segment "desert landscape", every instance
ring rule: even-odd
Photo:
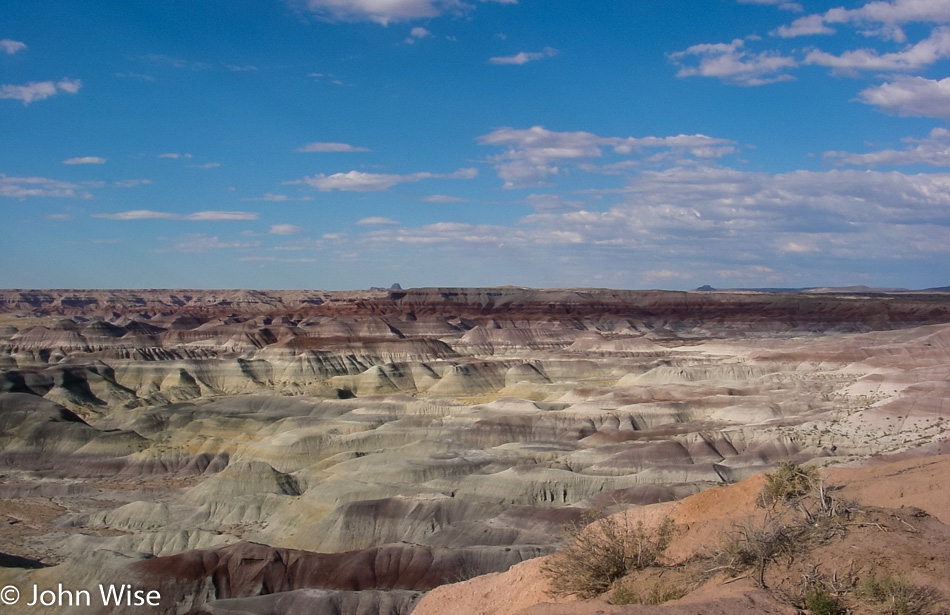
[[[2,290],[0,301],[0,585],[18,587],[24,598],[3,612],[29,613],[33,591],[68,589],[42,612],[274,615],[295,613],[381,615],[456,613],[796,613],[805,562],[815,578],[906,572],[934,592],[934,610],[950,592],[946,579],[948,544],[946,483],[950,430],[950,293],[828,289],[798,292],[642,291],[502,287],[351,291],[121,290]],[[595,513],[654,523],[668,516],[676,529],[658,573],[677,579],[685,594],[660,606],[614,604],[609,596],[555,595],[545,568],[565,545],[563,527],[587,524]],[[778,557],[761,579],[725,567],[708,575],[688,571],[713,569],[719,536],[740,523],[781,523],[758,499],[766,474],[782,464],[824,469],[829,487],[851,516],[807,554]],[[74,592],[104,584],[160,593],[158,604],[105,604]],[[840,581],[834,588],[846,597],[857,591]]]

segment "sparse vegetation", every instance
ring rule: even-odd
[[[788,503],[810,494],[822,479],[816,468],[808,468],[798,465],[786,460],[778,463],[778,467],[776,471],[765,475],[766,479],[766,484],[760,493],[760,503],[765,507]]]
[[[628,587],[621,582],[612,593],[610,599],[610,603],[616,605],[640,604],[649,605],[657,605],[681,598],[688,593],[684,588],[674,585],[668,585],[662,582],[657,582],[651,586],[647,592],[643,593],[638,592]]]
[[[804,607],[815,615],[842,615],[846,612],[839,597],[830,591],[821,583],[810,583],[806,590],[804,600]]]
[[[674,527],[673,521],[667,518],[654,527],[648,529],[642,521],[634,524],[625,514],[600,518],[596,515],[587,518],[588,523],[573,524],[565,528],[566,547],[550,558],[542,570],[551,580],[553,595],[575,595],[582,598],[589,598],[605,593],[614,582],[631,572],[656,565],[673,537]]]
[[[936,596],[932,589],[915,585],[904,577],[889,574],[881,576],[869,576],[861,579],[858,583],[856,590],[856,596],[881,615],[924,615],[931,612],[936,603]]]
[[[730,538],[721,549],[718,556],[722,568],[728,569],[735,574],[751,569],[756,582],[762,587],[766,587],[765,574],[768,564],[781,555],[791,555],[802,529],[779,522],[771,517],[767,517],[759,524],[753,523],[737,526]]]

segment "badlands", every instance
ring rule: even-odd
[[[762,476],[782,461],[830,468],[828,481],[853,501],[891,511],[859,528],[842,548],[858,553],[880,542],[867,532],[910,537],[878,556],[913,570],[916,554],[946,578],[948,543],[946,494],[950,432],[950,297],[949,293],[797,292],[786,293],[544,290],[504,287],[330,292],[221,290],[0,290],[0,586],[18,588],[22,599],[4,601],[3,613],[143,613],[220,615],[502,613],[740,613],[797,611],[749,579],[714,580],[669,605],[649,608],[549,597],[540,568],[561,545],[562,527],[600,509],[648,518],[669,514],[679,529],[670,556],[686,562],[730,515],[754,515]],[[160,593],[157,606],[103,605],[96,589],[101,583]],[[53,592],[65,587],[81,605],[28,606],[34,587]],[[930,552],[912,539],[927,534]],[[79,589],[91,592],[90,605],[79,600]]]

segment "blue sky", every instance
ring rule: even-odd
[[[0,5],[0,196],[4,254],[0,286],[35,288],[362,288],[370,286],[500,285],[662,288],[853,285],[924,287],[950,285],[950,0],[901,0],[842,2],[766,0],[196,0],[9,0]]]

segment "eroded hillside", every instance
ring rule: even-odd
[[[146,612],[283,613],[409,613],[423,592],[449,582],[503,569],[554,550],[562,527],[591,508],[670,501],[769,469],[778,460],[841,462],[883,452],[937,446],[950,428],[950,299],[945,295],[831,295],[646,292],[499,288],[356,292],[252,291],[0,291],[0,582],[84,588],[119,579],[162,592],[162,604]]]

